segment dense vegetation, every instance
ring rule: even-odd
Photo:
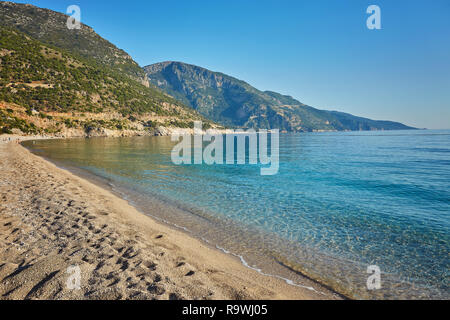
[[[381,130],[408,129],[409,127],[399,123],[387,121],[376,121],[337,112],[319,110],[303,104],[289,96],[285,96],[275,92],[268,91],[262,92],[242,81],[221,73],[213,72],[203,68],[178,62],[165,62],[148,66],[144,68],[151,82],[172,96],[195,109],[205,116],[220,123],[231,126],[274,129],[293,131],[342,130]]]
[[[162,107],[163,103],[176,105],[177,101],[152,88],[148,88],[134,80],[114,70],[93,62],[75,58],[61,49],[48,47],[35,40],[28,38],[20,32],[0,26],[0,46],[2,53],[0,60],[0,100],[25,105],[36,110],[57,111],[64,112],[75,111],[101,112],[111,108],[125,114],[152,112],[159,115],[170,115],[176,112],[175,108],[171,110]]]

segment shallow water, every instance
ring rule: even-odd
[[[287,134],[280,135],[280,172],[273,176],[261,176],[259,165],[173,165],[169,155],[174,145],[168,137],[149,137],[36,141],[24,143],[36,153],[65,166],[79,168],[106,180],[119,192],[147,213],[183,228],[219,247],[240,256],[250,265],[267,273],[276,274],[302,285],[302,279],[297,272],[317,280],[348,296],[356,298],[450,298],[448,280],[450,237],[450,131],[423,130],[413,131]],[[366,287],[368,265],[377,265],[381,271],[381,289],[369,291]]]

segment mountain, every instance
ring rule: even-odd
[[[193,108],[206,117],[227,126],[253,128],[277,129],[295,132],[313,131],[378,130],[389,130],[414,129],[400,123],[388,121],[377,121],[359,117],[340,112],[319,110],[304,104],[291,97],[270,91],[260,91],[245,82],[219,72],[213,72],[200,67],[179,62],[163,62],[143,67],[151,83],[158,87],[176,99]]]
[[[126,74],[145,84],[147,83],[145,74],[137,63],[125,52],[101,37],[90,27],[84,24],[80,30],[69,30],[67,27],[67,20],[68,16],[48,9],[41,8],[26,4],[19,4],[11,2],[0,2],[0,25],[12,27],[36,40],[51,46],[66,50],[77,56],[89,59],[101,64],[110,66],[117,70]]]
[[[69,30],[66,25],[68,17],[63,14],[29,5],[6,2],[0,2],[0,129],[4,132],[10,132],[14,129],[27,133],[52,133],[65,132],[71,129],[79,129],[91,132],[109,130],[126,130],[152,132],[157,126],[172,127],[191,127],[193,120],[202,120],[209,125],[213,125],[196,112],[168,95],[149,83],[144,72],[134,60],[125,52],[99,36],[89,27],[83,24],[80,30]]]

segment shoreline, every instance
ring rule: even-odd
[[[138,237],[132,238],[124,236],[119,231],[119,236],[123,242],[140,240],[136,246],[142,247],[138,250],[132,246],[132,251],[139,251],[137,255],[146,255],[144,248],[152,247],[153,259],[159,263],[152,262],[147,264],[158,266],[147,271],[150,278],[152,273],[159,273],[152,283],[143,275],[139,265],[134,268],[142,274],[135,274],[133,286],[134,291],[123,286],[122,282],[130,279],[130,263],[125,263],[126,268],[120,266],[124,259],[121,252],[112,255],[109,260],[117,260],[116,267],[112,264],[108,265],[109,273],[104,280],[113,274],[115,284],[104,287],[103,278],[98,269],[104,269],[105,261],[99,261],[94,269],[84,266],[89,280],[92,284],[83,289],[84,293],[67,291],[62,284],[65,274],[61,270],[50,280],[46,281],[46,286],[52,287],[50,282],[61,289],[59,294],[49,299],[108,299],[112,297],[104,292],[116,292],[115,298],[128,299],[143,298],[172,299],[176,297],[183,299],[337,299],[341,297],[318,284],[314,286],[320,290],[316,292],[288,284],[285,279],[264,275],[242,264],[238,257],[234,257],[178,229],[169,226],[139,211],[128,202],[107,190],[66,170],[59,168],[54,164],[33,154],[24,147],[14,143],[1,143],[1,152],[17,159],[14,163],[20,165],[20,161],[33,163],[35,169],[50,172],[54,176],[63,179],[69,187],[64,188],[65,193],[61,200],[84,202],[84,207],[100,210],[108,207],[108,216],[94,215],[94,220],[100,220],[114,229],[127,229],[125,233],[139,233]],[[5,298],[21,299],[20,290],[16,289]],[[44,139],[49,137],[16,137],[12,141]],[[76,188],[80,190],[77,197],[67,194],[67,188]],[[32,264],[27,270],[13,276],[20,282],[20,278],[36,264]],[[0,276],[5,276],[5,262],[0,262]],[[0,261],[4,261],[5,252],[9,248],[0,248]],[[5,294],[6,286],[0,282],[0,293]],[[100,235],[105,236],[101,230],[97,230],[95,226],[90,226]],[[83,239],[77,239],[72,245],[83,243]],[[161,259],[155,251],[165,251]],[[16,265],[16,272],[22,268],[24,263]],[[210,289],[200,293],[202,286]],[[184,275],[180,275],[180,269],[186,269]],[[70,217],[70,209],[63,213]],[[6,201],[6,205],[10,207],[15,205]],[[60,225],[61,230],[67,233],[64,226]],[[35,214],[42,215],[42,211],[37,210]],[[11,223],[7,229],[15,229]],[[76,200],[67,200],[69,196]],[[2,223],[6,217],[0,217]],[[45,298],[45,294],[36,299]],[[81,263],[86,263],[81,256]],[[36,197],[35,202],[42,200]],[[134,255],[131,259],[137,259]],[[163,262],[158,260],[169,260]],[[86,264],[92,265],[96,262]],[[90,253],[95,256],[95,252]]]
[[[83,169],[62,164],[42,156],[36,155],[51,163],[63,170],[71,173],[106,190],[115,196],[125,201],[131,206],[135,208],[139,213],[177,232],[181,232],[188,237],[199,241],[213,250],[219,251],[232,259],[239,260],[240,264],[246,268],[265,276],[280,280],[291,286],[300,288],[326,296],[330,295],[341,299],[348,300],[352,298],[315,278],[302,272],[298,269],[287,265],[284,263],[292,264],[287,260],[283,259],[281,255],[272,256],[273,261],[269,261],[269,256],[265,262],[272,265],[276,264],[279,270],[274,272],[265,270],[265,268],[254,265],[249,262],[253,259],[247,260],[248,257],[224,248],[220,245],[198,234],[193,230],[162,217],[149,213],[144,203],[140,203],[132,197],[130,192],[126,192],[124,188],[116,186],[106,178],[102,177]],[[158,208],[164,207],[167,210],[176,208],[177,211],[187,211],[177,205],[171,204],[152,195],[152,199],[150,207],[154,207],[156,201]],[[207,223],[202,222],[205,227],[212,227],[212,221]],[[197,215],[188,211],[181,214]],[[219,232],[227,232],[223,230],[216,230]],[[33,154],[27,147],[23,147]],[[246,233],[245,229],[238,229]],[[234,224],[234,228],[239,228]],[[201,217],[200,220],[205,220]]]

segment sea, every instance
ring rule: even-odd
[[[237,258],[246,266],[271,277],[278,277],[292,285],[320,291],[312,282],[320,284],[345,297],[356,299],[449,299],[450,233],[450,130],[392,131],[303,133],[288,133],[279,135],[279,171],[273,175],[261,175],[262,164],[173,164],[171,153],[176,143],[169,137],[102,138],[28,141],[23,144],[34,153],[47,159],[62,167],[104,185],[139,209],[142,213],[189,234],[220,250]]]

